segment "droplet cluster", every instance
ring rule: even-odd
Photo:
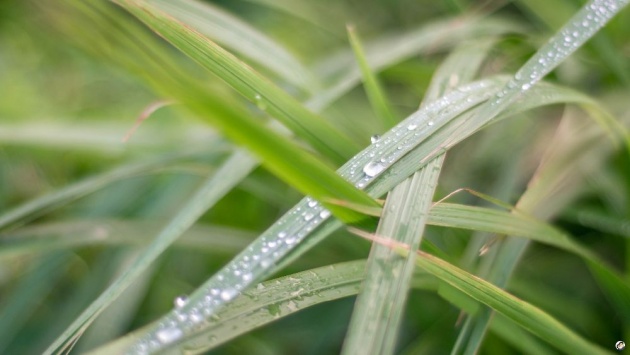
[[[330,217],[332,213],[311,197],[306,197],[217,273],[198,291],[204,297],[177,298],[174,302],[176,307],[154,331],[151,337],[143,340],[135,346],[133,353],[148,353],[162,345],[176,341],[185,333],[211,320],[218,308],[234,299],[297,245],[310,233]],[[428,136],[458,114],[490,98],[494,92],[486,90],[490,87],[496,86],[496,82],[484,80],[464,86],[444,97],[426,106],[399,124],[381,137],[371,137],[372,144],[339,169],[338,174],[362,190],[368,186],[389,167],[415,147]]]

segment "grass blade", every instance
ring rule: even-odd
[[[561,351],[576,354],[609,354],[605,350],[585,340],[553,318],[539,309],[509,294],[497,287],[429,254],[418,252],[419,256],[416,260],[417,265],[478,301],[485,304],[556,347]]]
[[[191,353],[200,353],[216,347],[246,332],[292,314],[313,305],[353,295],[357,293],[364,275],[365,261],[354,261],[308,270],[265,282],[249,290],[227,307],[218,312],[214,319],[209,320],[210,324],[201,331],[195,332],[181,342],[174,342],[168,345],[162,350],[166,353],[176,353],[182,350]],[[90,355],[121,353],[136,340],[141,337],[147,326],[93,351]]]
[[[349,25],[347,28],[348,36],[363,78],[364,87],[372,107],[381,119],[381,124],[385,130],[395,125],[398,121],[395,116],[391,107],[376,76],[371,70],[368,64],[359,38],[354,27]]]
[[[0,233],[0,260],[27,254],[49,252],[55,250],[99,245],[122,246],[147,245],[163,226],[163,222],[148,220],[144,221],[128,220],[88,219],[79,219],[50,223],[45,223],[19,228],[8,232]],[[243,248],[255,235],[250,232],[233,228],[197,224],[184,233],[174,244],[178,246],[193,249],[211,250],[215,252],[233,252]]]
[[[141,174],[146,174],[150,172],[163,169],[167,165],[199,154],[198,151],[189,152],[188,151],[170,154],[150,160],[144,160],[124,165],[116,169],[92,177],[70,185],[64,188],[38,198],[31,200],[0,215],[0,230],[5,230],[18,223],[23,223],[57,207],[78,199],[88,194],[98,190],[114,182]],[[214,149],[219,148],[215,145]]]
[[[78,338],[95,318],[99,314],[112,302],[138,277],[150,266],[152,262],[204,213],[226,193],[231,189],[236,182],[240,181],[240,177],[247,175],[256,166],[256,161],[251,158],[243,152],[237,152],[229,158],[215,174],[204,182],[193,198],[170,222],[160,233],[151,244],[144,249],[138,258],[136,258],[130,267],[118,278],[64,331],[46,351],[46,354],[67,350]]]
[[[368,260],[367,275],[356,303],[347,336],[344,343],[342,354],[390,354],[394,352],[401,319],[413,270],[414,257],[401,258],[390,248],[374,244]],[[384,236],[388,239],[410,245],[413,250],[418,249],[424,229],[444,156],[440,156],[424,167],[421,171],[397,186],[388,196],[376,234],[380,236]]]
[[[407,259],[396,258],[390,248],[374,244],[368,263],[367,277],[357,301],[343,351],[349,354],[361,353],[366,354],[372,353],[389,354],[394,352],[400,322],[406,301],[407,291],[413,270],[414,254],[410,253]],[[376,231],[377,235],[386,236],[397,242],[410,245],[413,252],[419,248],[440,170],[444,161],[444,154],[433,160],[408,179],[394,188],[389,194],[379,226]],[[463,83],[472,80],[493,42],[487,40],[488,44],[471,50],[467,48],[455,50],[436,72],[424,101],[435,100],[449,91],[457,84],[452,82],[453,76],[460,78]],[[463,58],[469,59],[464,63]]]
[[[308,76],[309,71],[285,48],[280,44],[236,17],[210,3],[191,0],[178,0],[172,1],[158,0],[152,2],[155,6],[184,23],[194,28],[203,34],[266,68],[284,81],[308,92],[318,87],[314,79]]]
[[[342,163],[358,150],[358,146],[352,142],[320,117],[314,114],[286,93],[275,86],[259,74],[213,42],[183,24],[147,2],[139,0],[121,0],[116,2],[141,20],[150,28],[170,42],[185,54],[205,68],[218,76],[249,100],[260,107],[264,107],[266,112],[279,120],[298,136],[304,139],[323,155],[338,163]]]

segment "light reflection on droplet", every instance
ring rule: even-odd
[[[181,296],[177,296],[174,300],[174,305],[176,308],[180,308],[184,306],[188,301],[188,297],[185,295],[179,295]]]
[[[385,169],[385,166],[379,162],[370,162],[364,166],[363,171],[368,177],[374,177]]]

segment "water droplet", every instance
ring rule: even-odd
[[[279,234],[278,232],[278,237],[281,239],[286,237],[287,233],[285,232],[280,232]]]
[[[273,241],[269,241],[267,244],[269,248],[273,248],[277,246],[277,242]]]
[[[188,301],[188,297],[185,295],[179,295],[181,296],[177,296],[174,300],[174,305],[176,308],[180,308],[184,306]]]
[[[428,123],[427,121],[427,126],[433,126],[434,124],[434,122],[433,121],[429,121]]]
[[[247,274],[243,274],[242,277],[243,281],[248,282],[246,281],[251,281],[253,277],[252,273],[245,273]]]
[[[229,301],[230,300],[236,296],[238,292],[234,289],[226,289],[222,291],[220,295],[221,299],[225,301]]]
[[[525,84],[523,84],[521,88],[523,89],[521,90],[528,90],[531,86],[531,84],[527,83]]]
[[[370,139],[372,144],[373,144],[379,141],[380,139],[380,135],[376,134],[375,134],[373,135],[372,135]]]
[[[308,212],[306,212],[303,216],[303,217],[305,221],[309,221],[315,216],[312,213]]]
[[[410,123],[407,127],[408,130],[415,130],[417,128],[417,124],[413,123]]]
[[[260,94],[256,94],[255,97],[256,104],[259,109],[264,111],[267,107],[266,103],[265,102]]]
[[[385,169],[385,166],[383,165],[379,162],[370,162],[364,166],[363,171],[368,177],[374,177]]]
[[[615,345],[615,347],[617,350],[621,350],[625,349],[626,344],[624,343],[626,342],[621,341],[617,341]]]
[[[190,312],[190,318],[191,322],[195,323],[199,323],[203,321],[204,319],[203,315],[197,310],[195,309]]]
[[[312,208],[316,206],[317,206],[318,203],[316,202],[318,201],[312,200],[310,201],[309,201],[307,205]]]
[[[327,210],[322,210],[324,211],[321,211],[319,215],[321,217],[319,218],[325,219],[329,217],[331,213],[331,212]]]
[[[159,341],[164,344],[167,344],[172,342],[175,341],[180,338],[183,334],[182,330],[178,328],[167,328],[157,331],[156,336]]]
[[[285,238],[285,243],[288,245],[290,245],[296,242],[296,238],[293,236],[290,237],[286,239]]]

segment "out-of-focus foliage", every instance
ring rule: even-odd
[[[364,193],[335,179],[333,170],[392,126],[393,121],[413,114],[426,96],[425,105],[466,82],[502,74],[514,74],[581,6],[570,0],[496,2],[448,1],[307,1],[303,0],[147,1],[197,36],[199,51],[186,51],[190,39],[158,17],[155,23],[110,1],[6,1],[0,5],[0,354],[43,353],[100,296],[109,305],[84,332],[73,350],[76,354],[101,347],[103,353],[118,351],[136,338],[116,339],[160,319],[180,297],[194,291],[299,201],[310,190],[347,222],[362,218],[360,227],[373,234],[376,218],[361,214],[380,210]],[[564,340],[579,337],[576,344],[614,351],[616,341],[630,342],[630,315],[625,293],[630,285],[630,157],[622,138],[630,122],[630,12],[625,8],[591,40],[551,73],[539,92],[520,101],[522,111],[485,129],[447,151],[432,201],[449,198],[429,211],[420,249],[451,264],[419,256],[398,330],[388,335],[396,354],[470,353],[478,348],[479,354],[554,353]],[[348,328],[363,276],[370,245],[342,227],[329,237],[254,288],[212,318],[211,329],[196,335],[199,349],[215,354],[340,354]],[[442,280],[446,273],[464,284],[476,274],[545,313],[571,332],[550,339],[503,315],[493,315],[482,303],[503,297],[485,284],[470,293]],[[156,238],[163,249],[153,249],[156,258],[117,298],[104,291],[121,275],[137,269],[138,258]],[[392,207],[387,221],[406,228],[410,217]],[[215,50],[226,58],[217,69],[203,50]],[[345,29],[350,23],[353,29],[354,54]],[[529,111],[540,101],[561,103]],[[449,193],[463,187],[483,194]],[[600,123],[607,122],[616,135],[614,139]],[[95,2],[109,17],[90,10]],[[145,1],[122,1],[118,3],[143,6]],[[124,138],[137,122],[139,127],[125,142]],[[173,352],[193,345],[174,345]],[[167,41],[151,30],[163,30]],[[200,199],[195,211],[189,204]]]

